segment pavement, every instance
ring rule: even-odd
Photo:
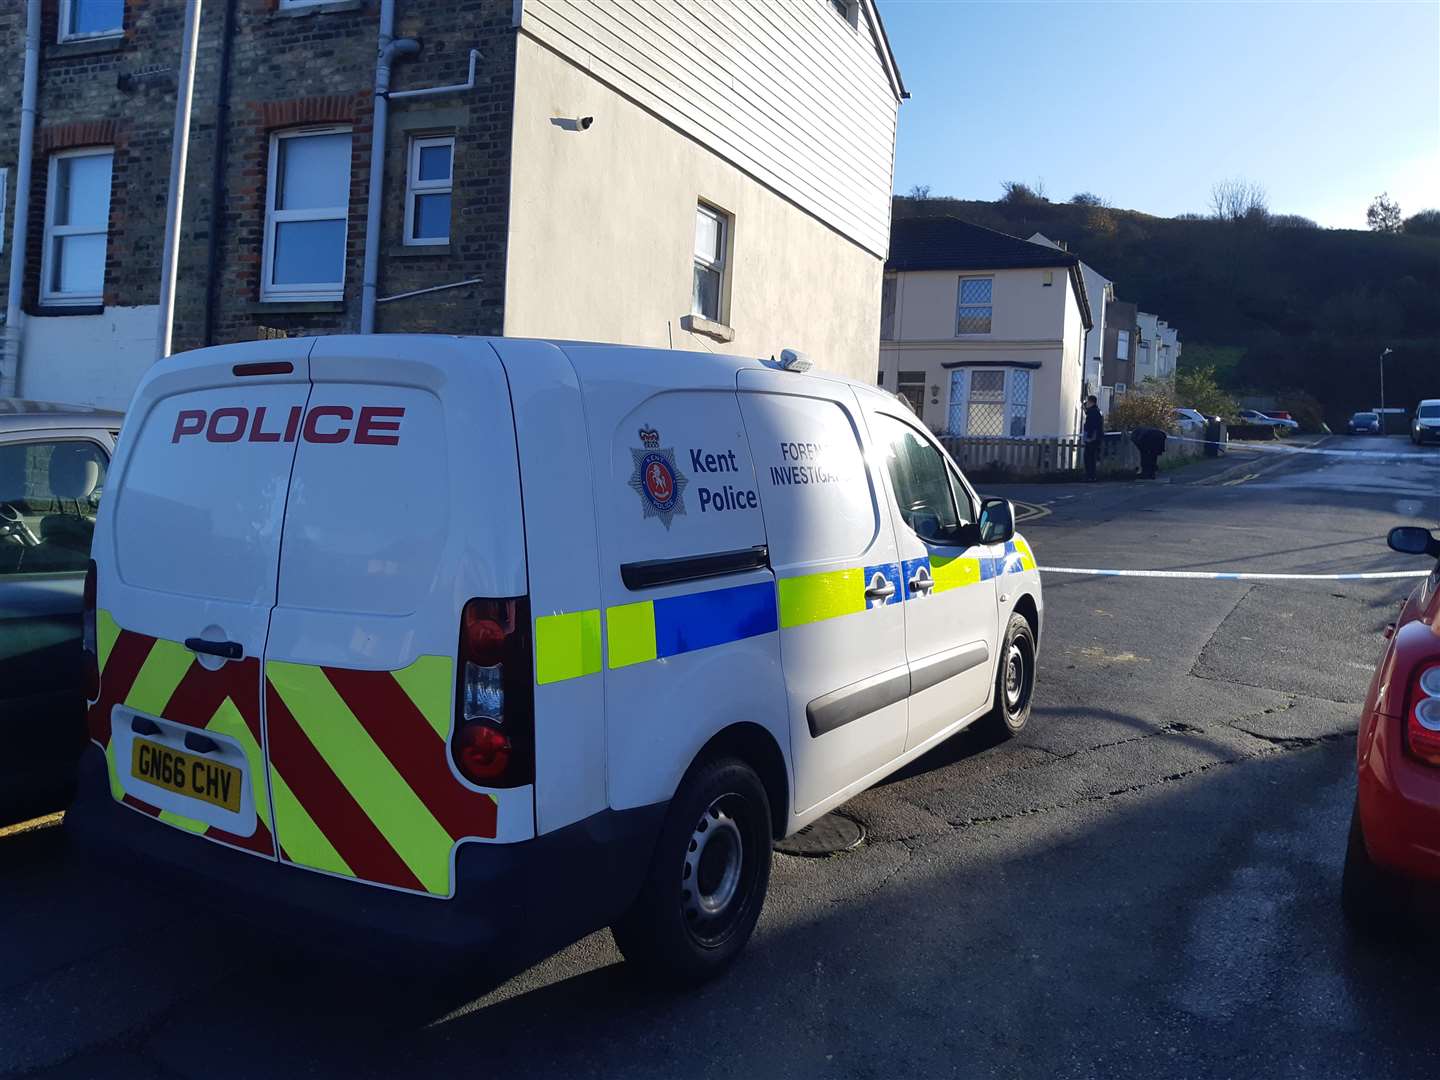
[[[867,829],[864,845],[826,860],[777,855],[769,900],[752,945],[727,977],[691,993],[656,992],[633,980],[606,933],[596,934],[497,988],[417,979],[306,953],[102,874],[74,853],[55,822],[0,835],[0,1076],[159,1078],[426,1074],[543,1077],[1431,1077],[1440,1073],[1434,1006],[1440,945],[1416,931],[1398,946],[1365,945],[1346,933],[1338,909],[1339,876],[1352,801],[1355,718],[1390,620],[1411,583],[1201,581],[1049,577],[1034,720],[1020,739],[996,746],[966,732],[842,808]],[[1042,565],[1318,572],[1417,568],[1383,544],[1391,525],[1440,522],[1440,451],[1426,450],[1393,464],[1313,456],[1233,455],[1170,473],[1168,483],[1020,486],[996,490],[1041,511],[1023,526]]]

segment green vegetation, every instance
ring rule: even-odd
[[[1173,393],[1176,403],[1196,410],[1208,417],[1219,416],[1229,419],[1237,414],[1239,406],[1233,397],[1218,384],[1214,367],[1187,366],[1175,372]]]
[[[1176,406],[1173,386],[1167,381],[1147,379],[1141,386],[1113,399],[1110,414],[1106,417],[1107,427],[1111,430],[1132,430],[1142,427],[1151,427],[1174,433],[1178,430],[1174,410]]]
[[[1237,216],[1226,221],[1202,214],[1166,219],[1091,203],[1049,202],[1038,185],[1010,184],[1003,202],[967,201],[936,197],[895,199],[895,217],[945,213],[1015,236],[1028,237],[1038,230],[1060,242],[1116,283],[1117,295],[1163,317],[1181,331],[1183,368],[1213,368],[1219,387],[1232,395],[1310,396],[1320,403],[1324,419],[1336,428],[1353,412],[1378,404],[1380,353],[1389,346],[1385,380],[1387,403],[1411,406],[1420,398],[1440,395],[1440,213],[1423,212],[1406,219],[1401,233],[1312,228],[1265,210],[1263,192],[1237,182],[1221,193]]]

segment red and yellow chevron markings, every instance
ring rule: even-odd
[[[497,798],[465,786],[450,769],[448,748],[454,683],[453,664],[448,657],[424,656],[399,671],[369,671],[271,661],[266,663],[266,715],[276,827],[283,861],[374,883],[441,896],[452,894],[451,852],[464,839],[492,839],[497,833]]]
[[[258,659],[234,660],[211,672],[181,644],[122,629],[107,611],[97,612],[97,642],[101,672],[100,697],[87,711],[89,737],[106,752],[112,796],[134,809],[223,844],[270,857],[275,856],[264,770],[263,740],[259,697],[260,675]],[[117,770],[130,768],[129,762],[116,762],[111,745],[111,712],[117,704],[175,723],[231,737],[245,752],[256,814],[256,829],[248,836],[240,836],[171,811],[164,811],[123,791]]]

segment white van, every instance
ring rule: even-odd
[[[87,714],[92,743],[70,827],[150,877],[168,868],[191,874],[224,911],[267,921],[293,918],[355,950],[391,942],[432,944],[512,970],[608,924],[626,956],[672,978],[698,979],[720,970],[749,939],[767,890],[772,846],[977,719],[1012,735],[1028,720],[1042,612],[1040,578],[1006,500],[981,500],[903,402],[870,386],[800,371],[802,364],[593,344],[422,336],[335,337],[240,344],[187,353],[156,364],[135,394],[94,539],[86,638],[99,691]]]
[[[1411,437],[1414,444],[1422,445],[1431,438],[1440,443],[1440,399],[1426,399],[1418,403],[1412,423]]]

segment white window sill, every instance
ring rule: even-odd
[[[41,295],[40,300],[40,305],[49,308],[82,307],[86,308],[100,306],[104,300],[100,294],[88,295],[63,294],[61,295]]]
[[[85,42],[93,42],[116,38],[121,38],[125,35],[122,27],[111,30],[64,35],[58,36],[57,44],[69,44]]]
[[[260,302],[268,304],[300,304],[318,302],[336,302],[344,300],[343,289],[335,291],[292,294],[261,293]]]
[[[727,343],[733,341],[735,337],[735,331],[730,326],[710,320],[698,315],[691,314],[682,317],[680,321],[683,329],[689,332],[709,337],[720,342]]]

